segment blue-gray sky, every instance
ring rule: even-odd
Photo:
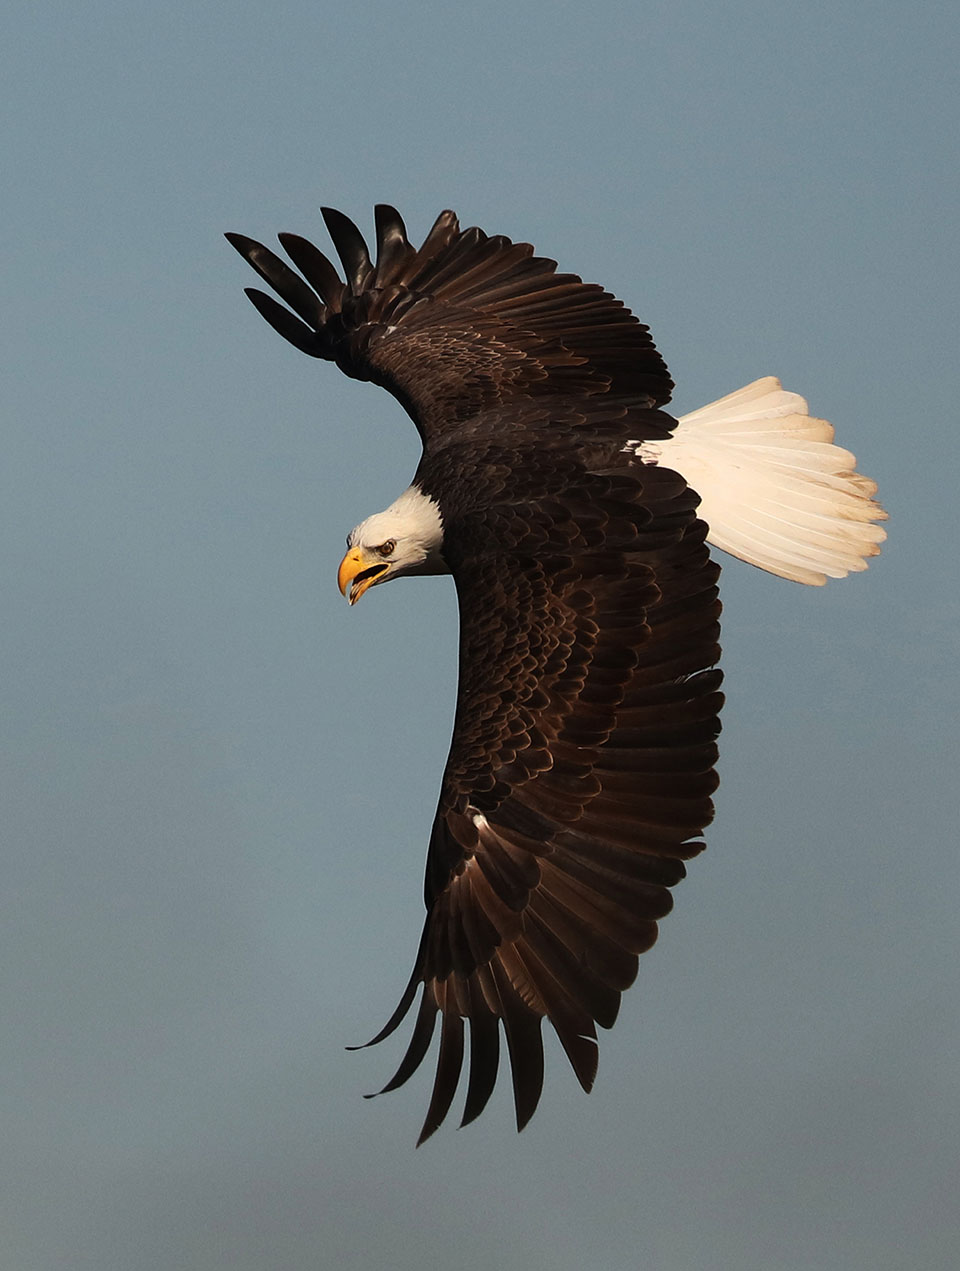
[[[2,383],[3,816],[0,1244],[10,1271],[293,1271],[437,1266],[732,1271],[951,1269],[960,1259],[957,1182],[957,462],[956,5],[944,3],[617,2],[375,3],[35,4],[12,3],[2,36],[5,370]],[[723,576],[727,701],[717,822],[602,1050],[597,1090],[585,1098],[554,1046],[540,1113],[517,1138],[506,1087],[479,1124],[412,1149],[430,1088],[427,1071],[401,1093],[362,1102],[393,1071],[400,1045],[349,1055],[391,1012],[416,952],[426,836],[449,734],[455,679],[455,602],[449,580],[413,580],[374,592],[349,611],[333,582],[346,530],[404,487],[418,458],[415,431],[390,397],[297,354],[265,326],[241,295],[251,277],[221,232],[323,234],[317,206],[337,205],[368,228],[375,201],[394,202],[418,236],[446,205],[488,230],[522,238],[623,298],[654,330],[687,411],[766,373],[805,395],[878,481],[891,514],[889,546],[868,573],[814,591],[732,564]]]

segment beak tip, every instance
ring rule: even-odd
[[[369,587],[380,581],[382,575],[388,572],[389,565],[359,548],[348,550],[340,565],[337,578],[339,590],[351,607],[357,602]]]
[[[340,593],[352,603],[349,595],[353,581],[363,567],[363,562],[357,550],[350,550],[344,557],[338,569],[337,582]]]

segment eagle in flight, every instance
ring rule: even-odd
[[[720,706],[718,567],[708,543],[788,579],[815,585],[863,568],[885,537],[874,483],[856,473],[854,456],[832,444],[832,425],[808,415],[806,402],[769,376],[678,420],[665,411],[674,384],[646,326],[603,288],[562,272],[526,244],[460,227],[453,212],[443,211],[419,248],[412,246],[396,209],[376,207],[376,260],[353,222],[335,210],[322,211],[346,278],[312,243],[292,233],[278,236],[297,272],[262,244],[235,233],[226,237],[285,304],[254,288],[246,292],[263,317],[297,349],[390,390],[414,420],[424,447],[413,481],[391,506],[360,523],[350,534],[338,581],[352,605],[371,588],[408,574],[452,574],[460,603],[459,681],[453,735],[429,842],[425,884],[426,920],[409,985],[374,1045],[396,1030],[420,993],[411,1041],[387,1091],[403,1084],[423,1061],[440,1017],[440,1042],[434,1086],[419,1142],[435,1132],[449,1110],[468,1053],[464,1125],[482,1113],[495,1085],[504,1030],[518,1130],[532,1117],[543,1087],[542,1021],[550,1022],[582,1087],[589,1092],[597,1070],[597,1025],[609,1028],[647,950],[712,816]]]

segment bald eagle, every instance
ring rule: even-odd
[[[351,531],[338,582],[351,605],[373,587],[408,574],[452,574],[460,609],[459,681],[453,735],[429,842],[425,887],[427,916],[412,975],[396,1011],[370,1045],[393,1033],[420,994],[412,1040],[386,1091],[402,1085],[424,1060],[439,1016],[440,1044],[432,1095],[419,1142],[435,1132],[450,1108],[468,1050],[468,1078],[462,1125],[481,1114],[495,1085],[504,1028],[518,1130],[536,1110],[543,1084],[542,1020],[549,1020],[583,1089],[590,1091],[597,1071],[597,1024],[609,1029],[690,859],[705,848],[701,836],[712,815],[720,705],[718,566],[708,552],[711,543],[781,577],[813,585],[864,568],[884,537],[874,483],[855,473],[855,457],[832,444],[833,429],[770,376],[678,420],[664,411],[674,385],[645,325],[609,293],[535,255],[530,245],[460,227],[453,212],[443,211],[419,248],[413,248],[395,208],[376,207],[376,261],[354,223],[333,209],[322,210],[346,279],[312,243],[292,233],[278,236],[297,273],[266,247],[237,233],[226,237],[287,305],[254,288],[246,292],[262,316],[295,348],[388,389],[413,418],[424,448],[414,479],[395,502]]]

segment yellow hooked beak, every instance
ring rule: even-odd
[[[378,556],[360,547],[355,547],[348,550],[339,567],[337,580],[341,594],[347,597],[347,590],[350,586],[349,602],[351,605],[355,604],[366,590],[389,568],[389,563]]]

